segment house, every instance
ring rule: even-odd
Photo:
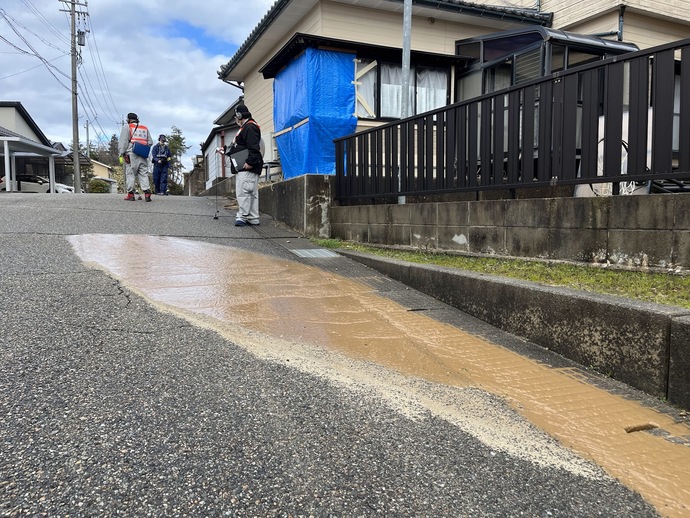
[[[117,180],[113,179],[113,167],[90,158],[90,162],[92,169],[91,173],[94,179],[100,180],[105,182],[109,185],[110,193],[118,193],[118,184]]]
[[[216,183],[230,176],[230,170],[223,156],[215,151],[220,147],[228,145],[232,142],[239,128],[234,118],[235,108],[243,102],[243,97],[239,96],[237,100],[230,105],[217,119],[213,121],[214,126],[201,146],[202,152],[202,159],[198,163],[203,165],[203,178],[197,178],[201,171],[196,164],[193,173],[195,180],[195,184],[200,184],[203,182],[205,189],[209,189]]]
[[[11,177],[16,181],[17,175],[28,176],[39,176],[54,182],[73,185],[72,163],[73,159],[72,153],[59,142],[53,143],[48,139],[21,103],[17,101],[0,101],[0,159],[0,177],[4,177],[7,170],[11,171]],[[86,155],[80,154],[80,165],[84,168],[89,167],[90,163]],[[12,190],[16,190],[17,186],[13,183]]]
[[[285,0],[276,3],[229,62],[221,67],[218,78],[231,84],[242,84],[245,102],[262,128],[262,132],[267,140],[268,160],[281,159],[285,179],[306,173],[331,174],[335,168],[332,147],[328,143],[334,138],[399,116],[399,103],[386,103],[389,91],[399,88],[402,38],[402,5],[394,2],[365,1]],[[466,1],[448,8],[438,9],[414,6],[412,28],[411,72],[415,75],[415,111],[422,111],[454,101],[452,89],[455,70],[466,61],[454,55],[455,41],[460,38],[525,26],[549,25],[551,16],[547,13],[509,8],[479,8]]]
[[[5,177],[9,171],[10,182],[6,182],[10,191],[17,190],[16,178],[20,175],[39,175],[49,179],[54,184],[56,177],[55,158],[61,155],[61,151],[54,148],[50,142],[20,102],[0,101],[0,156],[2,160],[0,164],[0,177]]]
[[[113,167],[95,160],[91,159],[92,173],[94,177],[104,178],[107,179],[112,178]]]
[[[403,31],[403,2],[372,0],[278,0],[227,63],[218,70],[219,79],[243,90],[244,99],[269,142],[266,160],[281,160],[285,179],[305,174],[332,174],[334,169],[333,139],[357,131],[370,128],[400,117]],[[455,0],[451,2],[416,2],[412,9],[410,44],[410,114],[420,113],[461,100],[473,68],[477,66],[476,56],[459,54],[463,47],[459,43],[506,31],[536,34],[548,46],[569,37],[552,29],[582,32],[580,42],[602,57],[673,40],[690,35],[690,14],[671,0],[656,3],[653,10],[639,0],[621,3],[608,0],[575,3],[561,0],[534,0],[511,1],[511,8]],[[498,80],[491,88],[497,88],[502,78],[500,69]],[[473,94],[482,92],[474,85]]]
[[[645,0],[591,0],[579,2],[568,0],[538,0],[537,4],[545,11],[553,13],[553,28],[576,33],[602,36],[633,43],[641,49],[646,49],[690,37],[690,12],[687,8],[687,3],[674,0],[656,0],[652,2]],[[534,0],[521,0],[526,4],[534,4]]]

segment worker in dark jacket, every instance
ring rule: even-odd
[[[167,144],[167,139],[165,135],[160,135],[157,144],[152,148],[151,157],[153,164],[153,170],[154,192],[158,195],[167,195],[167,184],[168,172],[171,159],[171,153],[168,145]]]
[[[258,187],[259,179],[263,166],[263,158],[261,152],[261,131],[259,126],[253,118],[246,106],[240,104],[235,110],[235,120],[240,127],[231,145],[221,151],[229,155],[232,163],[231,168],[232,172],[236,174],[236,197],[239,207],[236,217],[235,226],[259,225],[259,210]]]

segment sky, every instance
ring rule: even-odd
[[[192,169],[192,158],[201,152],[200,144],[206,140],[216,119],[242,94],[240,90],[218,79],[217,70],[230,59],[276,0],[206,0],[199,2],[184,0],[79,0],[78,10],[89,14],[77,18],[77,30],[85,30],[85,46],[79,46],[81,62],[78,68],[80,144],[84,145],[87,139],[95,146],[119,134],[122,121],[130,111],[136,113],[141,123],[148,126],[154,141],[162,134],[170,135],[173,126],[180,129],[189,149],[181,161],[185,170]],[[72,106],[70,40],[70,4],[57,0],[3,0],[0,4],[0,101],[20,101],[49,141],[63,143],[68,149],[72,142]]]

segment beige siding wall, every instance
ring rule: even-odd
[[[0,125],[10,130],[34,141],[40,141],[39,137],[34,132],[24,119],[14,107],[4,107],[0,109]]]
[[[626,6],[626,19],[629,11],[638,11],[646,13],[648,16],[663,17],[668,20],[675,19],[686,22],[690,22],[690,11],[687,0],[628,0],[590,0],[576,2],[572,0],[542,0],[542,10],[554,13],[553,27],[571,30],[571,26],[599,15],[608,11],[618,11],[618,7],[622,4]],[[527,0],[524,6],[534,5],[533,1]]]
[[[559,29],[566,28],[573,24],[599,16],[606,11],[615,10],[621,2],[620,0],[588,0],[584,1],[562,0],[542,0],[542,10],[553,13],[553,27]]]
[[[626,12],[624,17],[623,32],[623,40],[637,45],[641,50],[690,37],[690,25],[676,23],[648,16],[638,12]],[[568,30],[579,33],[588,34],[599,34],[612,31],[617,32],[619,21],[617,12],[610,12],[598,17],[571,26]]]
[[[651,47],[683,39],[690,38],[690,25],[675,23],[660,19],[644,16],[637,13],[630,12],[625,14],[624,33],[624,39],[635,43],[642,49]]]
[[[323,35],[342,39],[400,48],[402,44],[402,13],[383,12],[334,2],[323,2]],[[435,20],[433,24],[426,18],[413,17],[411,46],[413,50],[447,54],[455,54],[455,40],[476,36],[488,32],[486,28]]]
[[[273,80],[264,80],[262,75],[257,72],[251,74],[245,82],[245,103],[250,110],[254,118],[261,127],[263,137],[268,149],[268,136],[273,130],[273,93],[272,88]]]
[[[617,33],[619,26],[618,14],[615,12],[609,12],[588,20],[578,23],[567,29],[572,32],[584,34],[601,34],[613,32]],[[615,39],[615,36],[604,36],[609,39]],[[626,34],[625,41],[630,42]]]

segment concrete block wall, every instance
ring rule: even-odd
[[[415,203],[398,205],[331,206],[329,218],[331,237],[370,244],[383,244],[417,248],[589,262],[610,262],[618,265],[690,268],[690,194],[655,195],[584,198],[555,198]]]
[[[330,233],[329,209],[332,197],[332,185],[333,177],[321,175],[305,175],[280,182],[261,184],[259,190],[259,206],[260,212],[269,215],[293,229],[309,237],[330,238]]]

